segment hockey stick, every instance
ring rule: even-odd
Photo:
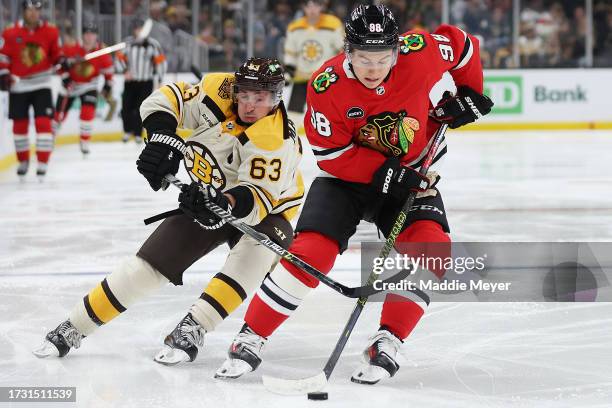
[[[203,77],[202,73],[195,65],[191,65],[190,67],[190,71],[198,80],[199,83],[201,81]]]
[[[348,287],[334,280],[280,246],[267,236],[235,218],[232,214],[213,203],[207,200],[205,206],[224,221],[230,224],[240,231],[254,239],[281,257],[317,279],[322,283],[339,293],[350,298],[359,298],[383,291],[374,289],[372,282],[368,282],[365,286],[357,287]],[[411,269],[405,269],[393,276],[381,282],[381,286],[384,288],[386,283],[397,282],[412,273]],[[180,189],[185,185],[176,177],[169,174],[165,176],[165,180]]]
[[[123,49],[127,47],[128,43],[129,42],[123,41],[122,42],[88,53],[82,58],[85,60],[90,60],[97,57],[115,52]],[[151,31],[153,22],[149,17],[144,23],[137,37],[132,41],[139,41],[149,36]]]
[[[262,375],[263,385],[270,391],[284,395],[297,395],[320,391],[325,387],[355,326],[358,319],[368,300],[367,295],[359,298],[335,346],[322,371],[316,375],[302,379],[284,379]],[[409,195],[399,213],[378,258],[386,258],[394,246],[397,236],[401,233],[408,214],[416,197],[417,192],[413,191]],[[421,175],[426,175],[437,151],[448,125],[442,124],[435,135],[420,171]],[[365,285],[371,285],[379,275],[372,271]]]

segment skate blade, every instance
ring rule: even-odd
[[[319,374],[311,377],[300,379],[287,379],[279,378],[263,375],[262,377],[263,383],[265,388],[274,393],[282,395],[302,395],[314,392],[318,392],[323,390],[327,384],[327,378],[324,372],[320,372]]]
[[[222,365],[215,373],[214,378],[227,379],[234,379],[238,378],[247,373],[252,371],[252,367],[247,363],[245,361],[237,359],[227,359]]]
[[[351,378],[352,382],[360,384],[373,385],[385,378],[390,378],[390,374],[384,369],[380,367],[367,364],[354,372]]]
[[[45,358],[50,356],[59,357],[59,352],[57,348],[57,347],[50,342],[46,340],[42,343],[42,345],[32,351],[32,352],[36,357],[41,358]]]
[[[154,357],[154,361],[160,364],[168,366],[173,366],[183,362],[191,362],[190,358],[187,353],[182,350],[173,348],[166,346]]]

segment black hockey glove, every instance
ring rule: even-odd
[[[101,95],[105,98],[107,98],[112,95],[112,82],[110,81],[105,81],[101,91]]]
[[[190,185],[183,186],[178,198],[179,203],[179,208],[187,215],[195,219],[201,224],[208,229],[214,229],[219,228],[222,224],[221,219],[205,206],[207,202],[213,203],[225,210],[231,213],[232,209],[229,200],[221,191],[210,185],[203,185],[193,181]]]
[[[293,77],[295,76],[296,68],[295,66],[291,65],[285,65],[284,75],[285,83],[286,86],[290,85],[293,81]]]
[[[467,86],[459,86],[457,95],[453,96],[450,92],[446,91],[443,95],[441,102],[430,112],[430,116],[439,122],[446,123],[453,129],[471,123],[489,113],[494,104],[486,95],[482,95]]]
[[[401,165],[399,159],[395,157],[392,157],[387,159],[379,169],[374,173],[371,185],[376,191],[384,197],[392,197],[399,201],[405,201],[411,191],[423,192],[432,187],[429,179],[422,175],[414,169],[410,167]]]
[[[180,163],[186,151],[186,143],[172,131],[164,130],[160,130],[151,134],[148,141],[136,162],[138,170],[147,180],[155,192],[161,188],[164,176],[168,174],[175,175],[179,168]]]
[[[11,77],[10,73],[5,73],[1,75],[0,76],[0,91],[9,91],[11,86]]]

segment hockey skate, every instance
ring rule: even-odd
[[[124,133],[122,139],[123,143],[127,143],[132,136],[132,134],[130,133]]]
[[[36,172],[39,182],[43,182],[46,174],[47,173],[48,165],[47,163],[40,163],[39,161],[37,168],[37,172]]]
[[[376,334],[369,339],[369,345],[363,353],[364,364],[354,372],[351,378],[352,382],[372,385],[378,383],[381,379],[393,377],[399,368],[396,358],[397,353],[402,343],[402,341],[386,329],[381,328]]]
[[[135,143],[138,145],[142,144],[143,140],[143,139],[141,135],[136,135],[134,138]]]
[[[195,360],[199,350],[204,344],[204,339],[206,332],[193,318],[190,312],[182,319],[171,333],[164,339],[165,347],[154,357],[154,361],[161,364],[172,366],[184,362],[191,362]]]
[[[262,361],[260,356],[267,339],[254,333],[245,323],[241,330],[234,339],[228,351],[228,357],[215,374],[215,378],[230,379],[236,379],[249,372],[256,370]]]
[[[69,352],[71,348],[79,349],[81,341],[84,337],[72,324],[68,319],[60,324],[57,328],[53,330],[46,335],[45,340],[42,345],[33,351],[34,355],[40,358],[44,358],[50,356],[63,357]]]
[[[85,157],[86,159],[90,152],[90,142],[87,140],[81,140],[80,143],[80,150],[83,155],[84,159]]]
[[[29,167],[29,161],[20,161],[17,168],[17,174],[19,177],[19,178],[23,180],[24,179]]]

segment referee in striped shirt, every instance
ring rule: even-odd
[[[128,44],[124,52],[117,52],[118,73],[124,73],[125,82],[122,98],[122,109],[121,113],[123,124],[124,134],[123,141],[127,142],[133,135],[137,144],[142,142],[142,124],[139,111],[141,103],[152,93],[155,77],[162,81],[166,70],[167,62],[159,42],[149,36],[141,41],[134,41],[145,22],[138,18],[132,25],[132,36],[125,39]]]

